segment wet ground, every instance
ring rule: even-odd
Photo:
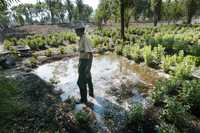
[[[125,115],[131,105],[135,103],[142,103],[146,108],[149,104],[148,98],[148,93],[151,89],[156,81],[162,78],[164,75],[143,65],[139,65],[122,57],[112,54],[107,55],[97,56],[93,60],[92,72],[94,87],[95,99],[89,98],[89,99],[94,105],[93,110],[96,115],[98,124],[104,132],[115,131],[115,127],[119,128],[126,119]],[[77,70],[78,68],[78,58],[77,57],[66,60],[63,60],[43,65],[36,69],[34,72],[46,81],[56,83],[56,89],[61,89],[65,92],[61,96],[63,100],[73,96],[75,97],[79,97],[79,90],[77,84],[76,84],[78,76]],[[82,105],[78,105],[76,108],[78,109],[82,107]]]

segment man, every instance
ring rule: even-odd
[[[79,26],[76,26],[75,30],[77,35],[80,37],[79,44],[79,53],[80,51],[79,60],[79,64],[78,71],[79,75],[77,84],[78,84],[80,90],[81,100],[80,98],[80,103],[87,103],[87,84],[89,88],[89,96],[94,97],[93,86],[91,74],[91,69],[93,57],[92,49],[91,45],[91,41],[88,39],[84,33],[85,32],[85,28],[83,24],[79,24]]]

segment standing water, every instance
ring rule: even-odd
[[[94,104],[93,110],[96,115],[97,119],[102,124],[103,119],[108,116],[112,116],[118,127],[120,124],[120,122],[123,122],[123,117],[125,113],[133,103],[141,103],[145,106],[148,106],[148,101],[142,93],[146,93],[152,87],[156,80],[160,79],[161,77],[158,72],[147,67],[136,64],[132,61],[130,61],[125,58],[112,54],[108,55],[104,55],[95,57],[93,61],[92,73],[94,88],[95,99],[89,98]],[[78,58],[77,57],[69,59],[58,61],[48,64],[43,65],[38,67],[34,72],[43,79],[49,82],[53,80],[58,82],[56,85],[56,89],[60,89],[64,91],[64,92],[61,96],[63,100],[73,96],[75,97],[79,96],[79,89],[77,85],[78,73]]]

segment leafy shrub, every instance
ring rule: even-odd
[[[123,48],[123,52],[122,50],[123,56],[125,56],[129,58],[130,56],[130,45],[125,45]]]
[[[175,79],[171,79],[169,80],[165,80],[156,82],[155,88],[154,89],[152,93],[151,94],[151,98],[153,102],[155,105],[159,105],[163,103],[163,102],[167,96],[172,96],[177,94],[179,89],[180,89],[180,84],[181,86],[182,81]]]
[[[180,133],[180,132],[175,126],[175,125],[164,123],[166,122],[161,122],[157,128],[157,132],[160,133]]]
[[[62,48],[59,48],[60,54],[65,54],[66,52],[66,51],[64,47],[60,47]]]
[[[164,54],[165,48],[163,46],[159,45],[156,47],[155,46],[153,50],[154,56],[154,57],[156,64],[160,64],[161,63],[161,59]]]
[[[139,104],[134,104],[132,107],[132,108],[129,113],[128,116],[128,123],[133,123],[131,124],[136,123],[140,123],[141,124],[143,122],[144,118],[144,109],[143,105],[138,103]]]
[[[25,109],[24,105],[21,103],[19,97],[18,99],[19,90],[17,88],[17,84],[15,80],[12,80],[7,78],[1,74],[0,77],[0,118],[1,116],[0,122],[1,130],[4,127],[13,120],[13,116],[14,117],[18,114],[24,111]]]
[[[82,110],[80,111],[75,114],[75,118],[78,123],[81,127],[86,128],[90,126],[91,123],[92,125],[92,121],[90,112],[89,112],[85,110]]]
[[[183,62],[180,63],[176,65],[175,74],[174,73],[175,77],[183,79],[187,79],[191,77],[192,71],[193,71],[195,66],[195,62],[193,60],[192,61],[190,57],[186,57]]]
[[[178,99],[172,98],[167,98],[165,101],[166,104],[163,110],[162,111],[161,115],[161,119],[169,123],[174,124],[175,124],[176,127],[178,127],[178,129],[182,129],[189,126],[189,124],[188,126],[190,119],[191,121],[191,118],[188,113],[187,111],[188,111],[190,107],[188,105],[184,105],[180,102],[176,100]]]
[[[49,49],[45,51],[45,56],[50,57],[52,56],[53,52],[51,48],[49,48]]]
[[[143,57],[146,65],[151,66],[155,65],[154,64],[154,55],[152,51],[151,46],[145,46],[143,49]]]
[[[31,57],[33,58],[30,58],[27,65],[28,65],[28,66],[33,68],[37,66],[38,62],[38,61],[35,57]]]
[[[171,56],[167,55],[165,56],[164,56],[161,58],[162,62],[162,64],[160,65],[163,70],[167,73],[170,71],[172,66],[175,66],[176,62],[176,55]]]
[[[77,37],[75,33],[71,32],[68,32],[64,33],[64,40],[67,40],[71,43],[75,43],[77,39]]]
[[[103,43],[103,42],[101,37],[97,35],[95,35],[91,37],[92,43],[96,49],[97,48]]]
[[[137,45],[133,45],[130,49],[130,55],[133,60],[137,63],[140,63],[143,59],[141,50],[140,46],[136,44]]]
[[[182,89],[180,92],[179,96],[183,102],[184,104],[192,106],[191,107],[191,109],[192,113],[196,115],[197,116],[199,116],[200,110],[200,81],[198,80],[191,80],[193,81],[188,81],[184,82]]]

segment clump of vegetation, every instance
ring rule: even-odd
[[[165,122],[161,122],[159,125],[159,126],[156,127],[157,132],[162,133],[180,133],[180,132],[176,127],[175,125],[166,123]]]
[[[50,57],[52,56],[53,52],[53,51],[50,47],[49,49],[45,51],[45,56]]]
[[[189,105],[191,107],[190,109],[192,113],[193,114],[199,117],[200,109],[200,98],[199,100],[200,94],[200,81],[198,80],[194,80],[190,81],[187,81],[183,83],[183,86],[179,94],[179,96],[181,100],[185,105]]]
[[[5,129],[9,129],[9,127],[6,127],[11,123],[12,123],[13,118],[14,118],[19,114],[25,111],[26,109],[25,105],[20,101],[20,97],[19,96],[20,90],[17,89],[17,82],[15,80],[11,80],[1,75],[0,78],[0,117],[1,117],[0,121],[1,131]]]
[[[191,118],[188,112],[188,111],[190,108],[190,106],[186,105],[184,105],[176,99],[172,97],[170,98],[165,99],[166,106],[165,104],[163,111],[162,109],[161,118],[162,119],[169,123],[174,124],[175,124],[177,128],[178,126],[178,129],[182,130],[182,131],[190,125],[189,123],[191,120]]]

